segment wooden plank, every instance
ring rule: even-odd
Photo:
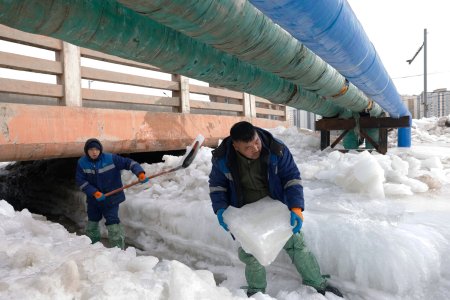
[[[321,131],[320,134],[320,140],[321,150],[323,150],[327,148],[330,144],[330,132],[328,131]],[[333,146],[330,147],[333,148]]]
[[[170,106],[180,106],[180,99],[177,97],[167,97],[148,95],[128,93],[107,91],[102,90],[90,89],[82,88],[82,98],[86,100],[103,101],[119,102],[124,103],[145,104],[149,105]]]
[[[17,94],[27,95],[42,96],[62,98],[64,94],[62,85],[43,83],[28,81],[10,79],[0,78],[0,92],[12,93]]]
[[[388,117],[380,118],[376,118],[364,117],[360,118],[360,127],[363,128],[392,128],[405,127],[409,127],[409,116],[403,116],[405,117],[395,118]]]
[[[372,145],[377,151],[378,152],[382,154],[384,154],[387,152],[382,152],[377,142],[374,141],[364,130],[360,130],[360,135],[366,139],[366,141],[370,142]]]
[[[274,104],[268,100],[267,99],[256,96],[255,97],[255,102],[263,103]]]
[[[361,117],[359,120],[359,124],[360,128],[388,128],[409,127],[409,117],[405,116],[397,119],[388,117],[381,118]],[[341,130],[350,129],[354,128],[356,124],[355,119],[324,118],[320,120],[316,121],[316,130]]]
[[[259,114],[271,115],[278,116],[285,116],[285,112],[280,110],[274,110],[270,109],[260,108],[257,107],[256,109],[256,113]]]
[[[344,130],[336,140],[331,144],[331,148],[334,148],[344,137],[349,131],[350,130]],[[328,132],[329,135],[330,133],[330,131],[320,131],[323,132]]]
[[[24,71],[44,73],[45,74],[58,75],[62,74],[62,69],[61,62],[54,61],[43,59],[22,55],[11,53],[4,52],[0,51],[0,67]]]
[[[18,43],[32,46],[49,50],[56,50],[58,51],[62,49],[62,43],[60,40],[45,36],[33,34],[25,32],[2,25],[0,25],[0,39]]]
[[[97,51],[85,48],[80,48],[81,56],[84,57],[97,60],[124,65],[134,67],[150,70],[155,71],[161,71],[159,68],[151,65],[118,57],[118,56],[111,55],[107,54]]]
[[[318,130],[348,130],[354,128],[356,123],[354,119],[342,119],[334,118],[326,119],[328,118],[324,118],[317,121],[316,120],[315,129]]]
[[[380,128],[379,131],[379,143],[380,151],[383,151],[381,152],[386,153],[388,148],[388,129],[384,128]]]
[[[205,95],[211,95],[216,96],[227,97],[237,99],[243,99],[243,93],[234,91],[211,87],[195,85],[194,84],[190,84],[190,92],[193,93]]]
[[[244,107],[242,106],[244,105],[213,102],[209,102],[192,100],[190,102],[190,107],[193,108],[202,109],[217,110],[228,111],[243,112]]]
[[[163,89],[175,91],[179,91],[179,82],[158,79],[122,73],[111,71],[103,70],[87,67],[81,67],[81,77],[87,79],[106,82],[124,84],[132,85],[137,86]]]

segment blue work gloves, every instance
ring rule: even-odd
[[[149,180],[149,178],[145,176],[145,174],[146,173],[142,172],[138,174],[138,178],[140,183],[143,184],[148,182]]]
[[[223,218],[223,214],[225,210],[224,208],[217,210],[217,216],[219,223],[222,227],[224,230],[229,231],[227,224],[224,222]]]
[[[97,201],[104,201],[106,198],[104,194],[99,191],[97,191],[94,193],[94,197],[95,197]]]
[[[292,231],[293,231],[294,234],[297,234],[300,230],[302,226],[303,220],[302,208],[292,208],[291,210],[290,225],[294,227]]]

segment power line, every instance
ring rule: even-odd
[[[407,76],[395,77],[391,79],[401,79],[415,77],[423,76],[424,75],[423,73],[421,74],[411,75]],[[450,70],[446,71],[444,71],[428,73],[428,75],[432,75],[446,73],[450,73]]]

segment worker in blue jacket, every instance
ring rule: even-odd
[[[119,204],[125,200],[125,193],[121,191],[105,198],[105,194],[123,186],[121,178],[121,170],[131,170],[139,179],[143,183],[147,182],[148,180],[142,167],[134,160],[110,153],[104,153],[102,145],[98,139],[92,138],[86,141],[84,148],[85,155],[78,160],[76,172],[76,182],[79,187],[87,196],[87,208],[88,222],[86,226],[86,235],[91,239],[92,243],[98,242],[101,237],[99,227],[99,221],[104,217],[106,221],[105,224],[108,231],[108,239],[111,247],[125,248],[124,242],[125,238],[124,227],[120,224],[119,213]]]
[[[287,146],[275,138],[267,131],[257,127],[246,121],[242,121],[233,125],[230,131],[230,136],[224,139],[218,148],[213,151],[212,168],[209,177],[210,196],[214,212],[217,216],[220,225],[228,232],[228,227],[223,218],[224,211],[230,206],[239,208],[247,204],[255,202],[264,197],[268,196],[284,203],[290,211],[290,221],[293,228],[293,234],[284,247],[296,268],[301,275],[304,283],[313,287],[322,294],[328,291],[342,297],[342,295],[338,289],[328,284],[327,280],[321,274],[320,269],[315,257],[305,244],[301,229],[303,221],[304,200],[302,183],[299,171]],[[256,258],[239,247],[238,254],[239,258],[245,265],[245,274],[248,286],[247,295],[250,296],[258,292],[264,293],[267,285],[265,268],[258,262]]]

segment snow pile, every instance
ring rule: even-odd
[[[0,255],[1,261],[0,284],[0,299],[194,299],[240,299],[224,288],[217,287],[211,272],[204,270],[194,271],[177,261],[161,261],[152,256],[137,256],[134,248],[130,247],[125,251],[104,248],[100,243],[92,245],[87,237],[68,233],[61,225],[48,222],[41,217],[30,214],[27,210],[16,212],[6,201],[0,200]]]

